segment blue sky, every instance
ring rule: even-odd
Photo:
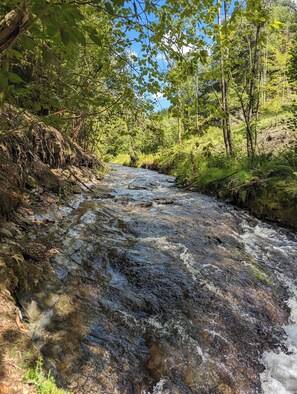
[[[140,60],[144,54],[141,47],[141,43],[137,42],[138,32],[132,30],[127,33],[129,39],[132,41],[131,50]],[[168,108],[171,104],[167,98],[163,96],[162,90],[157,94],[151,97],[155,99],[155,110],[158,111]],[[168,69],[168,64],[163,54],[161,53],[157,56],[156,60],[159,67],[159,71],[163,72]],[[193,49],[186,44],[179,48],[175,49],[184,55]],[[155,15],[146,15],[147,21],[151,22],[157,21]],[[145,82],[149,82],[149,75],[143,77]],[[160,0],[158,4],[161,6],[166,2],[164,0]],[[133,4],[130,0],[127,4],[133,9]],[[140,15],[142,10],[138,9]],[[163,38],[166,40],[166,37]]]
[[[144,54],[141,49],[141,43],[134,40],[138,37],[138,32],[132,30],[127,33],[128,37],[132,40],[131,50],[140,60]],[[163,96],[162,92],[158,92],[158,95],[150,95],[155,101],[155,111],[159,111],[165,109],[166,109],[170,106],[170,102],[167,98]],[[156,58],[159,68],[159,70],[163,72],[167,70],[167,66],[168,66],[167,62],[162,54]],[[156,21],[156,17],[153,15],[149,15],[148,18],[150,22]],[[149,76],[144,76],[144,80],[148,82],[149,80]],[[165,2],[160,0],[159,4],[160,6]],[[132,2],[127,3],[133,8]]]

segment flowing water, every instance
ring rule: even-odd
[[[206,196],[177,188],[172,177],[145,170],[114,166],[110,174],[93,189],[93,194],[87,191],[72,201],[71,205],[51,214],[61,218],[47,227],[47,236],[60,241],[57,253],[51,262],[60,281],[48,281],[31,302],[42,306],[41,312],[32,326],[34,338],[44,357],[47,368],[51,368],[60,384],[76,393],[135,393],[139,394],[176,393],[265,393],[274,394],[297,393],[297,236],[290,232],[251,217],[245,212]]]

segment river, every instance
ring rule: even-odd
[[[45,281],[41,290],[27,301],[27,309],[37,304],[41,312],[31,324],[34,340],[43,355],[46,367],[52,370],[59,384],[75,393],[165,394],[194,393],[250,394],[257,393],[278,394],[297,393],[297,235],[275,225],[264,223],[250,216],[246,212],[198,193],[186,191],[176,186],[173,177],[142,169],[113,166],[111,172],[99,183],[72,199],[69,205],[43,212],[40,217],[56,217],[44,230],[58,246],[52,265],[58,280]]]

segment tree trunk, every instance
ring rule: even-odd
[[[218,12],[219,39],[220,53],[220,63],[221,85],[221,90],[222,106],[224,114],[224,117],[222,121],[222,124],[224,140],[226,151],[227,156],[233,156],[233,144],[231,132],[230,115],[229,109],[228,90],[228,78],[226,78],[225,65],[224,55],[223,50],[223,46],[221,40],[221,24],[220,5],[219,3]],[[227,6],[226,1],[224,1],[224,8],[225,22],[227,19],[228,10]]]
[[[200,134],[199,114],[199,86],[198,73],[196,73],[195,78],[195,95],[196,93],[195,104],[196,108],[195,109],[195,116],[196,130],[196,134]]]
[[[182,147],[182,129],[180,115],[178,115],[178,120],[177,118],[178,124],[178,138],[179,146]]]
[[[19,8],[11,11],[7,14],[4,17],[0,22],[0,58],[1,60],[7,51],[14,43],[17,40],[29,18],[28,14],[26,10],[25,3],[23,9]]]
[[[251,68],[249,85],[248,94],[248,102],[245,116],[247,132],[247,152],[249,157],[253,158],[256,148],[256,133],[253,129],[252,123],[254,118],[258,111],[258,101],[256,85],[258,71],[259,59],[259,41],[260,37],[261,25],[258,25],[256,30],[254,51],[252,55],[252,49],[250,49]]]

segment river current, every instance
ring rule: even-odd
[[[280,394],[297,393],[297,235],[275,225],[264,223],[250,216],[246,212],[198,193],[186,191],[176,186],[173,177],[142,169],[113,166],[111,172],[99,184],[91,185],[93,192],[87,191],[73,198],[69,205],[49,212],[42,212],[40,218],[55,217],[55,221],[46,227],[46,236],[53,238],[58,246],[52,265],[59,280],[46,282],[29,302],[39,305],[41,312],[31,324],[34,339],[44,358],[46,367],[52,370],[59,384],[75,393],[180,394],[196,393],[251,394],[255,393]]]

